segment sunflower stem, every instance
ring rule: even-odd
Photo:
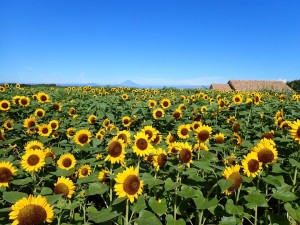
[[[199,213],[199,218],[198,225],[202,225],[203,216],[204,210],[200,210],[202,211]]]
[[[128,221],[129,215],[129,201],[127,198],[126,203],[126,210],[125,221],[125,225],[129,225],[129,219]]]
[[[255,208],[255,212],[254,225],[257,225],[257,216],[258,208],[256,204]]]
[[[236,205],[238,203],[239,199],[240,191],[242,186],[242,182],[240,186],[239,186],[236,198]]]
[[[173,215],[174,219],[175,220],[176,220],[177,210],[177,186],[175,189],[174,204],[174,217]],[[180,173],[179,175],[180,172],[178,171],[176,179],[176,183],[180,182],[179,181],[179,177]]]
[[[109,203],[111,206],[112,202],[112,179],[110,179],[110,186],[109,199]],[[113,167],[111,162],[110,167],[110,175],[112,175],[112,167]]]

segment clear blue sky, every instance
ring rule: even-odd
[[[230,79],[252,79],[291,80],[300,79],[300,0],[144,0],[0,0],[0,82],[37,83],[81,83],[117,84],[129,79],[140,84],[198,84],[225,83]]]

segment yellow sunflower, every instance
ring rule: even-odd
[[[157,134],[155,139],[153,141],[149,142],[154,145],[158,145],[162,140],[162,135],[161,134]]]
[[[202,106],[200,109],[201,113],[204,114],[206,113],[208,109],[207,106]]]
[[[131,118],[128,116],[124,116],[122,119],[122,123],[124,127],[129,127],[131,123]]]
[[[3,101],[0,101],[0,110],[3,111],[8,111],[10,109],[10,105],[11,105],[9,101],[5,100],[1,100]]]
[[[235,165],[236,164],[237,156],[233,153],[232,153],[224,159],[224,163],[227,165]]]
[[[278,156],[278,153],[275,144],[273,140],[264,138],[251,150],[255,152],[256,152],[258,157],[259,162],[261,162],[267,164],[273,163],[277,160]]]
[[[3,125],[7,130],[12,130],[13,129],[14,121],[10,119],[8,120],[6,120]]]
[[[19,105],[23,107],[25,107],[29,106],[30,102],[30,98],[25,96],[21,96],[21,97],[19,101]]]
[[[59,111],[63,110],[62,109],[62,105],[58,103],[53,103],[52,106],[53,109]]]
[[[208,141],[210,136],[212,132],[212,128],[207,125],[203,125],[201,124],[197,129],[196,131],[195,129],[195,135],[196,139],[200,142],[206,142]]]
[[[126,146],[130,144],[131,142],[131,136],[130,132],[126,130],[121,130],[123,131],[119,131],[116,135],[117,139],[119,139],[123,140],[123,141],[125,145]]]
[[[185,165],[189,168],[190,167],[190,163],[194,162],[192,160],[192,146],[187,142],[183,142],[185,143],[180,143],[179,148],[178,159],[179,157],[180,164],[187,164]]]
[[[0,87],[0,92],[5,92],[5,87],[1,86]]]
[[[89,165],[85,164],[86,165],[81,166],[78,171],[78,176],[79,178],[88,177],[91,173],[91,167]]]
[[[23,125],[24,127],[30,129],[34,129],[35,131],[35,128],[38,124],[35,117],[28,117],[30,118],[26,118],[24,121]]]
[[[297,119],[297,120],[289,124],[291,128],[289,131],[291,134],[292,138],[300,144],[300,120]]]
[[[44,149],[45,157],[46,158],[50,157],[53,161],[56,157],[57,156],[53,153],[51,148],[46,148]]]
[[[245,155],[244,158],[241,163],[242,163],[243,171],[244,169],[244,174],[248,176],[248,177],[252,176],[253,178],[257,176],[262,169],[262,161],[261,163],[258,159],[257,153],[252,151],[253,152],[248,153],[246,157]]]
[[[19,105],[19,101],[21,97],[21,96],[16,95],[16,97],[15,95],[12,99],[12,103],[15,105]]]
[[[37,100],[41,103],[45,103],[50,101],[49,95],[43,92],[39,92],[37,95]]]
[[[152,163],[156,171],[157,171],[161,168],[164,167],[167,162],[167,153],[161,148],[159,148],[154,151],[154,155],[153,158]]]
[[[166,138],[166,143],[168,146],[171,142],[172,143],[176,141],[176,138],[171,134],[173,133],[169,132]]]
[[[108,154],[106,158],[105,157],[105,161],[109,161],[113,164],[116,163],[120,163],[123,165],[124,163],[126,151],[125,153],[125,147],[124,143],[122,139],[118,139],[115,137],[109,142],[107,148]]]
[[[91,134],[89,130],[88,129],[85,129],[77,131],[74,137],[74,140],[76,144],[83,146],[89,143],[91,140],[92,135]]]
[[[99,173],[98,178],[101,183],[105,184],[109,184],[110,182],[110,177],[109,179],[110,172],[107,170],[101,170]]]
[[[158,103],[154,100],[149,100],[148,103],[149,108],[154,108],[157,104]]]
[[[61,155],[58,161],[57,162],[58,167],[62,169],[69,170],[75,167],[76,163],[76,160],[73,154],[69,153],[68,153]]]
[[[172,115],[174,118],[174,119],[178,120],[178,119],[182,118],[183,115],[182,110],[177,108],[172,114]]]
[[[64,177],[59,177],[56,183],[55,184],[53,191],[56,194],[62,194],[63,197],[67,198],[71,198],[75,191],[75,187],[76,188],[73,182],[73,181],[68,178]]]
[[[44,117],[45,115],[45,110],[41,108],[39,108],[35,110],[34,115],[40,118]]]
[[[159,133],[158,132],[154,127],[150,126],[146,126],[140,131],[143,132],[145,134],[146,134],[148,141],[152,141],[157,137],[155,136]]]
[[[96,122],[96,116],[94,115],[90,115],[88,118],[88,123],[92,125],[94,125]]]
[[[160,103],[161,107],[164,109],[166,109],[170,107],[171,105],[171,101],[169,99],[165,98],[161,100]]]
[[[76,111],[74,107],[70,107],[68,113],[71,117],[72,116],[75,115],[75,111]]]
[[[45,154],[43,150],[29,150],[25,152],[25,153],[22,157],[21,161],[21,165],[26,172],[36,172],[42,168],[45,164]]]
[[[26,151],[31,150],[44,150],[44,146],[43,143],[42,143],[39,141],[36,140],[28,142],[24,148]]]
[[[102,126],[106,128],[109,126],[110,122],[111,121],[107,118],[102,122]]]
[[[40,136],[48,137],[52,133],[52,129],[50,125],[48,124],[42,124],[44,125],[40,125],[38,128],[38,132]]]
[[[71,127],[67,129],[66,134],[68,138],[73,138],[75,134],[75,128]]]
[[[13,225],[39,225],[45,222],[50,223],[52,222],[52,219],[54,215],[53,206],[50,206],[47,202],[46,198],[39,195],[35,197],[31,195],[27,198],[25,197],[16,202],[11,208],[12,210],[9,214],[9,219],[14,220],[12,224]]]
[[[128,95],[126,94],[122,94],[122,98],[124,101],[128,99]]]
[[[241,94],[235,94],[232,98],[232,102],[234,102],[234,103],[239,105],[240,104],[243,102],[243,95]]]
[[[225,137],[225,135],[224,134],[220,132],[221,133],[215,134],[214,139],[217,144],[221,144],[224,143]]]
[[[194,121],[191,125],[191,129],[194,131],[198,129],[200,126],[201,124],[202,126],[202,122],[200,121]]]
[[[4,129],[0,129],[0,139],[1,141],[5,141],[4,133]]]
[[[11,178],[16,174],[17,170],[13,165],[11,162],[2,161],[1,163],[0,161],[0,187],[7,187],[9,186],[8,183]]]
[[[187,125],[183,124],[179,126],[177,130],[177,134],[179,138],[184,139],[190,138],[189,137],[190,125]]]
[[[122,173],[118,173],[116,178],[115,179],[116,183],[114,187],[116,194],[119,198],[126,197],[128,198],[131,203],[133,203],[135,198],[137,199],[138,197],[142,192],[142,191],[144,184],[143,180],[140,180],[138,176],[138,168],[130,167],[125,169]]]
[[[150,142],[149,144],[148,138],[148,134],[147,136],[144,132],[139,132],[133,137],[135,137],[134,146],[131,148],[133,148],[133,152],[134,152],[139,156],[143,156],[141,157],[151,154],[153,150],[153,147]]]
[[[226,167],[222,174],[226,179],[227,180],[233,181],[233,183],[225,192],[226,195],[230,195],[232,192],[233,191],[237,190],[240,186],[242,182],[242,176],[239,171],[240,170],[240,166],[239,165],[236,165],[232,166]]]
[[[165,116],[165,112],[162,108],[158,108],[154,110],[152,114],[154,119],[157,120],[158,120],[164,117]]]
[[[59,122],[56,120],[52,120],[49,122],[49,126],[53,129],[51,130],[57,130],[59,127]]]

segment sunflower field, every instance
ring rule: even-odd
[[[246,224],[254,225],[261,224],[298,224],[300,220],[300,185],[299,181],[300,159],[300,95],[295,93],[255,92],[235,92],[194,89],[138,89],[122,87],[46,87],[3,84],[0,88],[0,224],[27,225],[52,224],[58,225],[81,224],[159,225]]]

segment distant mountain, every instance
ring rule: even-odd
[[[118,85],[118,86],[122,86],[125,87],[123,86],[130,87],[141,87],[141,85],[137,84],[134,82],[130,80],[127,80],[123,82]]]

